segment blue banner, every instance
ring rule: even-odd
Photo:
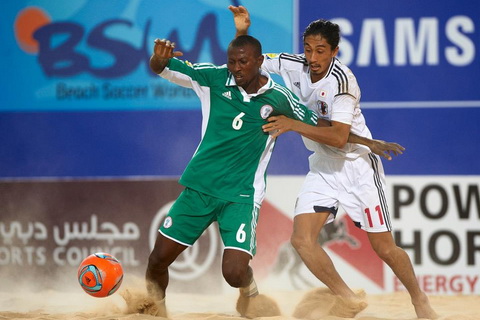
[[[458,0],[453,7],[446,0],[362,1],[341,0],[331,3],[308,0],[264,0],[260,1],[178,0],[174,2],[147,0],[90,1],[86,0],[0,1],[2,40],[0,67],[0,86],[2,93],[0,101],[0,178],[164,176],[179,176],[192,155],[200,138],[201,116],[198,99],[191,90],[172,85],[150,72],[148,62],[155,38],[171,38],[189,61],[224,64],[227,47],[235,32],[229,5],[243,4],[249,9],[252,20],[251,34],[261,40],[264,52],[302,52],[302,32],[311,21],[321,18],[332,19],[340,25],[342,34],[339,58],[353,70],[362,91],[361,107],[374,138],[398,142],[407,148],[405,153],[391,162],[384,162],[387,174],[408,175],[480,175],[480,145],[477,140],[480,135],[480,80],[479,37],[480,1]],[[280,137],[269,170],[269,174],[302,175],[308,171],[307,151],[298,135],[290,133]]]
[[[111,110],[186,109],[199,108],[198,100],[193,91],[160,80],[149,70],[148,63],[155,38],[166,38],[175,42],[178,51],[182,51],[185,59],[195,62],[212,62],[219,65],[226,63],[226,49],[235,34],[232,13],[226,8],[237,1],[189,0],[180,0],[169,2],[149,0],[141,1],[121,0],[113,2],[103,1],[65,1],[35,0],[25,1],[5,2],[1,4],[3,17],[0,23],[4,31],[1,86],[5,88],[0,105],[0,111],[91,110]],[[244,1],[251,11],[255,26],[252,30],[261,40],[266,51],[289,50],[293,49],[294,0],[280,2],[269,0],[260,4],[254,1]],[[275,5],[275,16],[266,13],[262,8]]]
[[[478,90],[480,81],[480,58],[478,53],[480,48],[479,24],[480,18],[480,1],[462,0],[456,1],[454,6],[450,6],[448,1],[423,0],[386,1],[370,0],[355,1],[341,0],[328,5],[314,1],[300,1],[299,30],[304,30],[309,22],[321,18],[331,19],[340,25],[342,36],[340,44],[339,58],[345,64],[349,65],[359,81],[362,91],[362,99],[367,107],[480,107],[480,91]],[[300,43],[298,50],[303,50]]]

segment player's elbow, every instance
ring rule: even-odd
[[[348,141],[350,133],[350,126],[344,125],[345,124],[338,125],[340,124],[335,123],[335,126],[332,127],[333,131],[332,131],[330,136],[332,139],[332,145],[337,148],[344,148],[346,145]]]
[[[334,140],[333,138],[332,145],[333,147],[340,148],[344,148],[348,141],[348,137],[336,136]]]

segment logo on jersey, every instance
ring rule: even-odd
[[[232,99],[231,94],[231,92],[229,91],[225,91],[227,92],[223,92],[222,95],[223,96],[226,98],[230,100]]]
[[[324,116],[328,114],[328,106],[326,102],[319,100],[317,100],[316,105],[317,109],[317,113],[322,115]]]
[[[268,118],[273,111],[273,107],[269,105],[265,105],[261,107],[260,112],[260,116],[264,119]]]
[[[163,227],[167,229],[171,227],[172,225],[172,218],[169,216],[167,216],[164,221],[163,226]]]
[[[300,89],[300,82],[293,82],[293,85],[298,88]]]
[[[269,53],[265,54],[265,55],[267,59],[271,59],[278,58],[279,55],[274,53]]]
[[[325,98],[327,96],[327,92],[323,90],[320,90],[319,95],[319,97]]]

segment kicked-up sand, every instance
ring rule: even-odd
[[[15,292],[8,292],[0,288],[0,319],[75,320],[132,320],[163,319],[155,316],[138,313],[123,298],[125,291],[129,290],[131,295],[141,293],[141,289],[125,286],[112,296],[104,298],[95,298],[88,295],[80,289],[64,292],[50,290],[39,292],[34,292],[27,290]],[[375,295],[366,295],[365,299],[367,306],[336,303],[335,298],[327,290],[321,288],[307,291],[267,291],[261,292],[267,297],[274,300],[278,306],[280,315],[254,318],[260,320],[270,319],[275,320],[314,319],[323,320],[357,319],[364,320],[412,320],[417,318],[408,294],[403,292]],[[236,308],[238,297],[237,291],[233,290],[229,293],[219,294],[192,294],[174,293],[168,294],[166,301],[169,319],[176,320],[241,320],[246,318],[241,317]],[[432,306],[438,314],[440,320],[480,320],[480,296],[476,295],[446,296],[439,296],[431,295],[430,300]],[[358,310],[362,310],[358,314],[354,315]]]

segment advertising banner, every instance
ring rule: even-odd
[[[75,287],[77,282],[76,273],[81,261],[92,253],[105,252],[112,254],[120,261],[127,277],[144,277],[149,254],[152,249],[161,223],[169,207],[183,189],[175,180],[136,181],[128,180],[90,180],[88,181],[48,181],[8,182],[0,183],[0,253],[0,271],[3,279],[22,285],[33,283],[34,287],[43,288]],[[203,282],[216,291],[220,288],[221,282],[219,261],[221,253],[216,234],[212,234],[214,246],[207,233],[194,249],[200,251],[201,256],[196,250],[195,258],[189,260],[189,254],[183,255],[187,260],[182,263],[180,258],[171,271],[172,276],[180,280],[176,288],[183,289],[181,280],[186,282],[194,280],[198,283]]]
[[[159,225],[182,188],[175,180],[156,179],[147,181],[113,180],[11,182],[0,183],[0,266],[1,278],[28,283],[33,279],[38,288],[51,288],[67,285],[76,286],[76,274],[78,266],[85,257],[94,252],[109,252],[120,260],[128,277],[144,277],[149,254],[153,247]],[[389,177],[388,182],[388,203],[396,241],[409,255],[422,289],[430,294],[480,294],[480,283],[477,267],[480,256],[480,189],[478,177],[415,177],[401,178]],[[293,211],[296,195],[303,181],[302,176],[278,176],[269,178],[267,198],[261,209],[257,233],[257,253],[251,264],[259,283],[269,288],[287,290],[302,290],[323,285],[308,270],[290,244],[293,221]],[[332,257],[339,272],[351,287],[364,289],[371,294],[405,290],[393,273],[376,255],[371,248],[366,233],[356,227],[341,207],[335,222],[325,226],[318,240]],[[198,292],[207,289],[212,292],[221,291],[226,285],[221,274],[221,259],[223,248],[216,224],[213,224],[193,247],[186,250],[170,268],[171,291]]]
[[[397,2],[368,0],[354,2],[346,0],[341,0],[327,6],[315,1],[300,1],[299,32],[311,21],[321,18],[330,19],[339,24],[342,34],[342,39],[340,44],[339,59],[350,67],[359,79],[362,90],[362,97],[365,107],[386,108],[400,108],[480,107],[480,94],[477,89],[480,76],[475,70],[480,69],[480,39],[478,35],[480,11],[480,3],[476,1],[462,0],[456,2],[455,6],[447,9],[444,2],[431,0],[421,1],[409,0]]]
[[[480,177],[476,176],[467,177],[459,176],[452,177],[440,176],[388,176],[387,181],[387,200],[393,228],[393,234],[397,244],[405,250],[411,259],[420,286],[427,294],[480,294],[480,276],[478,270],[480,255]],[[363,288],[370,293],[380,293],[406,290],[388,266],[379,259],[373,251],[365,232],[355,226],[344,210],[340,207],[336,220],[325,227],[319,237],[319,241],[331,256],[337,269],[348,285],[354,288]],[[277,264],[270,272],[270,277],[266,280],[268,285],[280,288],[287,284],[299,290],[322,285],[307,269],[289,243],[285,242],[278,251]],[[269,179],[268,202],[291,219],[297,193],[305,177],[276,176]]]
[[[149,68],[149,61],[153,48],[154,39],[159,38],[169,39],[176,43],[176,49],[184,53],[183,58],[193,62],[209,62],[219,65],[226,64],[226,48],[235,35],[232,14],[227,8],[233,1],[185,0],[170,2],[149,0],[143,1],[120,0],[114,3],[93,1],[69,1],[65,2],[42,0],[6,2],[1,4],[3,18],[1,24],[5,31],[3,58],[1,64],[4,74],[0,79],[0,85],[5,88],[0,105],[0,111],[43,111],[134,110],[199,109],[198,99],[192,90],[180,87],[160,80]],[[279,2],[270,0],[259,3],[248,1],[255,24],[256,36],[260,38],[265,49],[275,51],[293,48],[294,0]],[[275,16],[259,10],[265,6],[275,6]],[[276,30],[272,34],[266,30]]]

